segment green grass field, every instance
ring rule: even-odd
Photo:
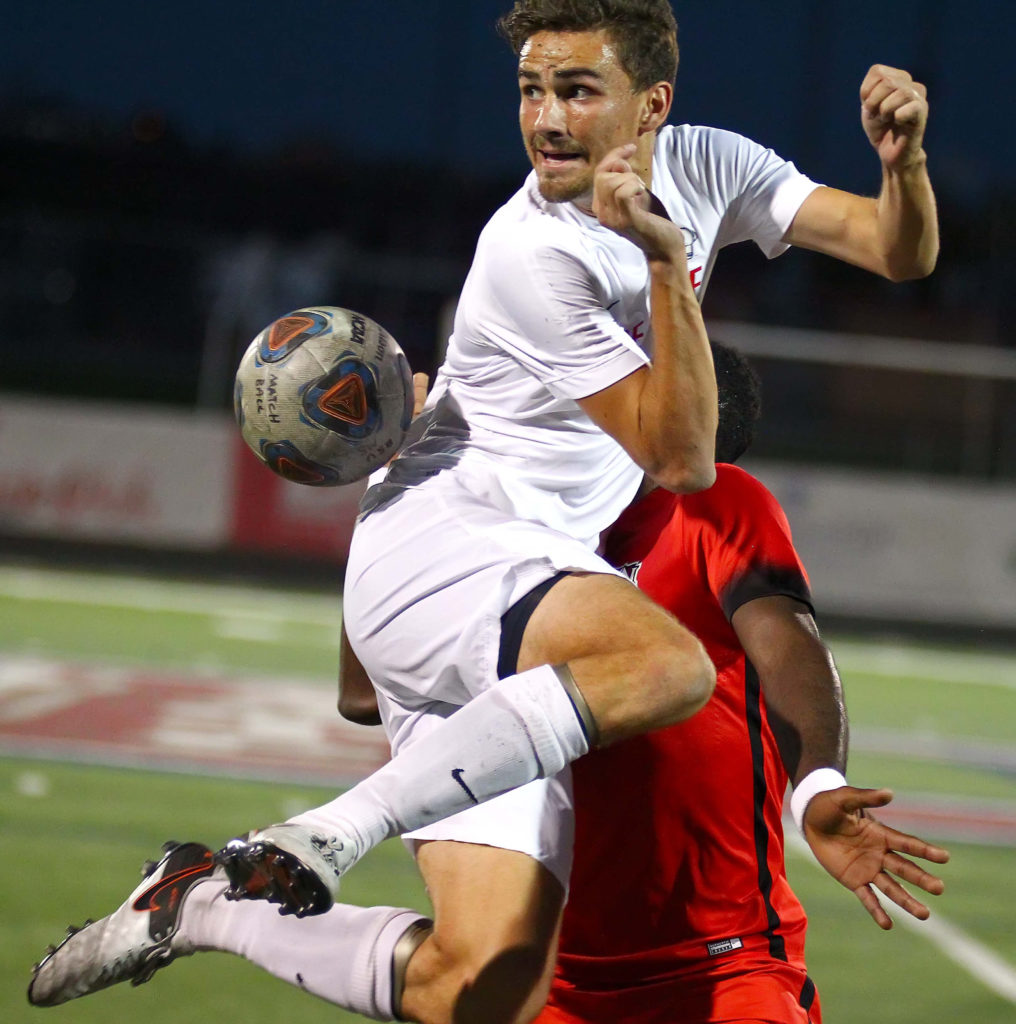
[[[248,1024],[360,1020],[292,989],[228,955],[205,954],[180,962],[137,990],[122,986],[50,1011],[30,1008],[23,996],[31,964],[67,925],[105,914],[121,902],[138,877],[138,868],[167,838],[216,840],[322,801],[329,791],[313,787],[81,765],[9,756],[0,762],[0,1021],[12,1024],[44,1019],[85,1023],[134,1020],[155,1024],[213,1020]],[[211,669],[334,686],[338,604],[331,596],[0,567],[0,656],[59,657],[103,664],[157,666],[189,673]],[[822,997],[826,1022],[841,1024],[959,1021],[998,1024],[1016,1019],[1016,892],[1011,883],[1014,849],[947,838],[954,858],[944,871],[949,891],[934,903],[936,929],[899,927],[887,934],[876,928],[855,900],[794,849],[788,867],[811,918],[809,963]],[[974,799],[1016,818],[1016,770],[997,753],[1013,747],[1016,724],[1016,657],[831,638],[845,681],[854,734],[851,779],[857,785],[891,785],[903,797]],[[375,850],[349,877],[344,891],[352,902],[428,906],[411,862],[398,842]],[[0,673],[0,695],[18,681]]]

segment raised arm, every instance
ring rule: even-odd
[[[804,201],[784,239],[788,243],[828,254],[896,281],[925,277],[935,268],[939,247],[937,212],[923,145],[928,109],[926,86],[913,80],[907,71],[876,64],[866,75],[860,89],[862,126],[882,164],[882,189],[876,200],[831,188],[818,188]]]
[[[717,422],[717,390],[710,349],[700,308],[689,279],[683,235],[673,222],[648,210],[653,197],[627,161],[636,147],[625,146],[613,151],[596,169],[594,211],[601,223],[642,248],[649,268],[651,315],[654,344],[651,366],[641,368],[602,391],[579,400],[579,404],[590,418],[622,445],[636,463],[660,485],[675,492],[691,492],[709,487],[715,479],[714,451]]]
[[[877,899],[875,888],[919,920],[929,917],[929,909],[906,890],[897,878],[937,896],[945,889],[941,880],[907,858],[912,856],[944,864],[949,858],[945,850],[881,824],[868,810],[891,802],[892,792],[885,789],[863,789],[835,784],[835,774],[845,772],[848,736],[847,719],[840,681],[831,655],[820,637],[809,609],[791,597],[771,596],[751,600],[734,611],[731,621],[750,662],[758,670],[770,724],[797,795],[807,798],[796,806],[804,837],[823,868],[855,894],[879,926],[888,930],[893,923]],[[816,772],[829,773],[834,782],[807,799]]]

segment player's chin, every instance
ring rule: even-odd
[[[577,200],[592,193],[592,180],[587,180],[585,175],[565,175],[558,173],[538,173],[538,184],[541,195],[549,202],[568,202]]]

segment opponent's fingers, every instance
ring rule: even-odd
[[[884,833],[884,838],[887,848],[900,853],[941,864],[949,863],[950,858],[949,850],[937,846],[924,840],[919,837],[904,833],[878,822]]]
[[[904,881],[917,886],[931,895],[941,895],[945,890],[945,883],[941,878],[929,872],[921,866],[894,852],[890,852],[884,857],[883,862],[884,869],[894,874]]]
[[[851,813],[873,807],[883,807],[890,803],[894,796],[893,790],[887,788],[875,789],[867,789],[847,786],[831,792],[840,794],[839,805],[844,812]]]
[[[893,922],[882,906],[876,895],[869,885],[863,885],[852,890],[878,926],[884,930],[890,930],[893,926]]]
[[[930,916],[930,910],[910,893],[890,875],[883,871],[873,878],[872,883],[889,900],[914,917],[920,920],[927,920]]]

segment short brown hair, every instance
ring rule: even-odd
[[[518,55],[529,37],[539,32],[586,31],[607,30],[617,49],[618,61],[632,82],[634,91],[642,91],[660,81],[673,81],[676,76],[678,61],[677,26],[669,0],[516,0],[513,9],[498,20],[498,29]]]

